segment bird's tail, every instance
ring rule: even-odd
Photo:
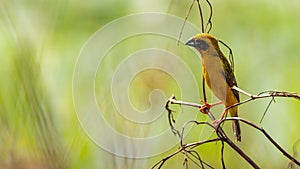
[[[235,140],[239,142],[241,141],[241,130],[240,125],[238,120],[234,120],[232,123],[233,132],[235,137]]]
[[[240,142],[241,140],[241,130],[240,125],[238,120],[234,120],[233,122],[232,120],[232,126],[235,139],[235,141]],[[234,107],[228,110],[231,117],[238,117],[237,108],[238,107]]]

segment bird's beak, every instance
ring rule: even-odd
[[[186,45],[190,46],[195,47],[195,42],[193,37],[189,39],[185,44]]]

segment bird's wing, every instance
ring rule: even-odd
[[[237,86],[237,83],[235,78],[234,73],[228,61],[225,57],[224,55],[220,57],[223,63],[223,70],[224,70],[223,74],[225,77],[227,83],[230,87]],[[238,102],[240,101],[239,96],[239,92],[233,89],[231,89],[235,97],[237,98]]]

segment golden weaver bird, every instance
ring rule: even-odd
[[[221,51],[218,44],[218,40],[213,37],[212,35],[204,33],[196,35],[189,40],[185,45],[191,46],[195,48],[200,52],[202,60],[202,70],[203,76],[207,84],[215,96],[222,101],[223,104],[227,107],[239,102],[239,95],[238,91],[232,89],[233,86],[238,86],[232,68],[224,55]],[[241,131],[239,121],[235,120],[232,124],[234,134],[236,141],[241,141]],[[228,110],[231,117],[238,117],[238,110],[237,106]]]

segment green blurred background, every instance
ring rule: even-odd
[[[0,168],[6,169],[11,168],[115,168],[150,168],[154,163],[177,149],[176,145],[173,149],[156,156],[143,159],[134,159],[117,156],[101,149],[90,139],[80,126],[74,107],[72,97],[72,76],[80,50],[91,35],[100,28],[112,21],[126,15],[141,12],[160,12],[172,14],[184,18],[191,3],[189,0],[154,0],[150,1],[136,0],[66,1],[1,0],[0,5],[0,49],[1,53],[0,72]],[[214,9],[212,34],[228,44],[233,50],[235,58],[235,71],[239,86],[243,89],[254,94],[267,90],[282,90],[300,93],[299,62],[300,52],[299,43],[300,37],[299,8],[300,2],[296,0],[289,1],[271,0],[259,1],[231,0],[223,1],[211,0]],[[261,125],[283,148],[292,153],[293,144],[299,139],[300,103],[295,100],[278,98],[269,110]],[[258,132],[242,124],[243,135],[242,142],[238,144],[263,168],[286,168],[289,161],[284,157]],[[156,88],[163,90],[167,98],[173,93],[179,93],[174,81],[165,75],[150,71],[135,79],[130,90],[134,106],[143,109],[149,106],[148,99],[138,99],[148,97],[150,91]],[[240,116],[258,124],[269,100],[259,100],[240,107]],[[204,160],[217,168],[221,168],[220,157],[220,144],[208,144],[197,149]],[[251,168],[246,162],[228,147],[225,148],[225,160],[227,168]],[[165,168],[183,168],[183,155],[178,155],[167,162]],[[200,60],[194,61],[187,61],[196,77],[200,79],[197,86],[201,86],[201,73]],[[198,12],[195,6],[188,20],[198,26],[200,26]],[[127,124],[126,129],[127,135],[132,136],[136,134],[138,126]],[[165,128],[167,124],[166,117],[161,117],[166,120],[159,120],[156,125]],[[195,141],[200,137],[195,128],[195,135],[191,134],[188,140]],[[138,131],[147,136],[148,132],[146,128]],[[97,84],[101,89],[101,75]],[[159,139],[158,144],[167,141]],[[154,83],[149,86],[149,78]],[[226,129],[230,130],[230,125],[225,125]],[[133,46],[139,43],[130,42]],[[194,114],[198,110],[191,109]],[[177,25],[179,30],[182,25]],[[187,55],[182,57],[187,60]],[[107,105],[107,110],[112,105]],[[200,100],[188,100],[198,102]],[[190,168],[196,167],[191,164]],[[190,95],[194,94],[192,90]],[[169,139],[178,139],[174,137]]]

